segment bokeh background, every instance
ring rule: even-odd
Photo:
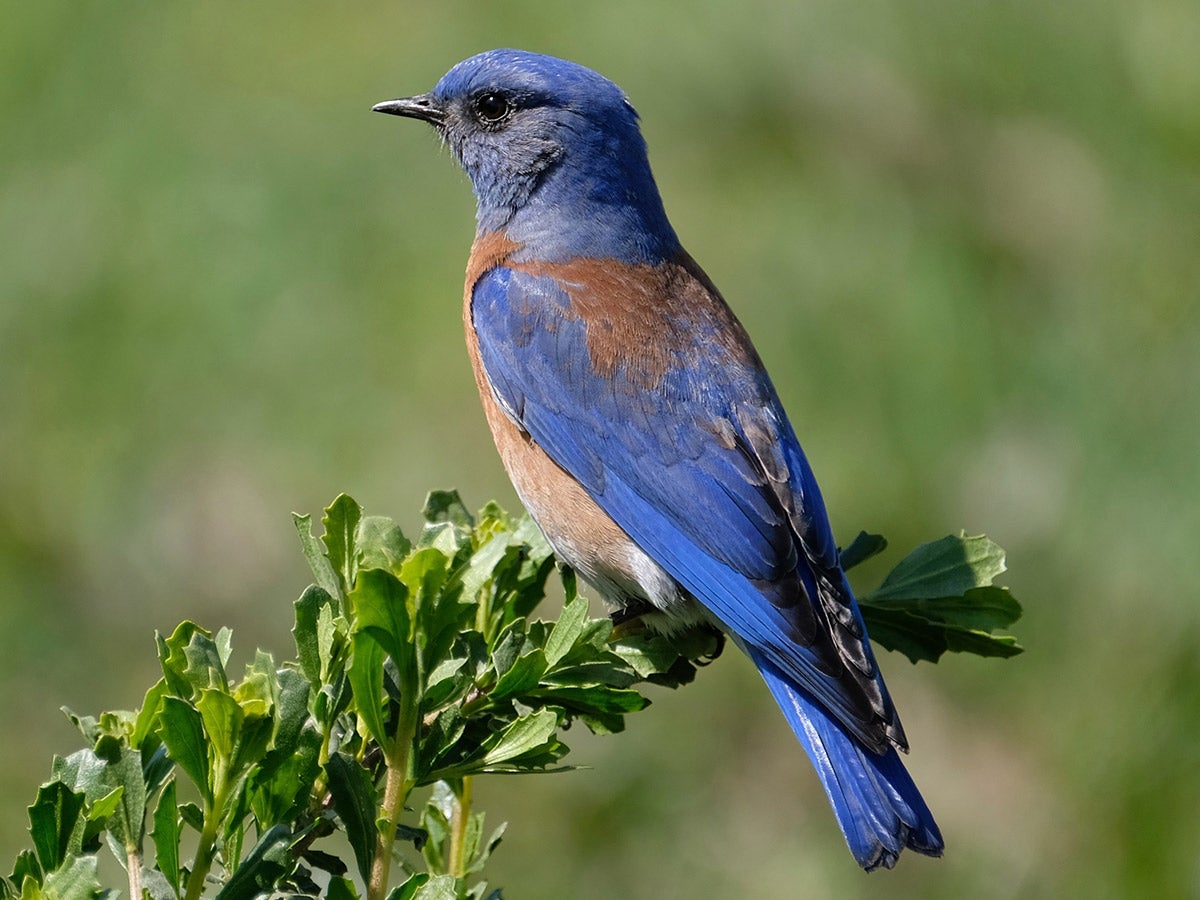
[[[1192,0],[834,2],[547,3],[6,4],[0,38],[0,836],[3,860],[25,845],[25,811],[54,754],[79,746],[60,704],[84,712],[133,707],[158,674],[152,635],[186,618],[234,628],[236,649],[290,655],[291,603],[308,581],[288,513],[317,512],[341,490],[412,527],[427,489],[454,486],[476,507],[493,496],[516,508],[478,410],[460,333],[461,277],[473,227],[470,187],[425,127],[368,113],[372,102],[428,89],[451,63],[490,46],[518,46],[573,58],[618,80],[639,108],[660,185],[676,228],[754,334],[817,469],[841,540],[863,527],[887,533],[896,552],[950,531],[987,532],[1010,551],[1008,582],[1027,610],[1018,630],[1029,652],[1011,662],[958,659],[916,667],[890,654],[882,661],[914,746],[909,762],[948,839],[943,861],[906,856],[895,872],[864,875],[853,865],[808,765],[748,663],[730,652],[685,691],[664,693],[617,738],[568,737],[583,773],[478,784],[479,805],[511,826],[489,872],[511,897],[1200,897],[1200,490],[1200,7]]]

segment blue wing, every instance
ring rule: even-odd
[[[485,374],[501,407],[561,466],[577,478],[602,509],[745,645],[824,706],[847,730],[878,754],[904,741],[898,718],[879,676],[858,608],[844,579],[820,493],[774,389],[741,327],[699,271],[668,279],[669,290],[654,299],[659,315],[646,311],[618,320],[588,313],[554,277],[499,267],[483,275],[473,289],[471,312]]]

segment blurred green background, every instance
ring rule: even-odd
[[[0,859],[25,846],[25,810],[55,753],[79,744],[59,705],[85,712],[134,706],[158,673],[152,635],[185,617],[234,628],[236,649],[290,655],[291,603],[309,580],[288,513],[317,512],[340,491],[413,526],[426,490],[455,485],[473,507],[492,497],[516,507],[482,421],[460,336],[461,277],[474,226],[469,185],[426,128],[369,113],[372,102],[428,89],[454,61],[492,46],[518,46],[573,58],[616,79],[639,107],[660,185],[676,228],[754,334],[817,471],[841,541],[864,527],[887,533],[896,551],[951,531],[988,532],[1011,552],[1008,582],[1027,610],[1018,630],[1029,652],[1010,662],[957,659],[919,668],[892,654],[882,661],[914,746],[909,765],[941,823],[949,849],[941,862],[906,855],[896,871],[865,876],[852,863],[809,766],[747,662],[730,652],[687,690],[663,694],[616,739],[569,735],[581,773],[479,784],[479,805],[511,826],[490,875],[517,897],[1200,897],[1200,496],[1200,6],[1193,1],[919,2],[476,3],[448,0],[433,4],[6,4],[0,39],[0,660]]]

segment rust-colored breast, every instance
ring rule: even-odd
[[[494,395],[483,366],[471,308],[473,288],[480,277],[495,266],[510,265],[508,259],[519,246],[501,236],[491,235],[477,239],[468,264],[464,297],[464,319],[466,342],[484,412],[503,464],[521,500],[537,522],[558,555],[567,561],[609,601],[621,606],[633,599],[646,599],[663,609],[681,600],[675,582],[603,511],[574,477],[551,459],[526,431],[508,417]]]

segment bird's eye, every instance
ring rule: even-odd
[[[500,125],[512,112],[512,106],[509,100],[501,94],[496,92],[486,92],[475,98],[473,102],[473,108],[477,117],[482,124],[493,127]]]

